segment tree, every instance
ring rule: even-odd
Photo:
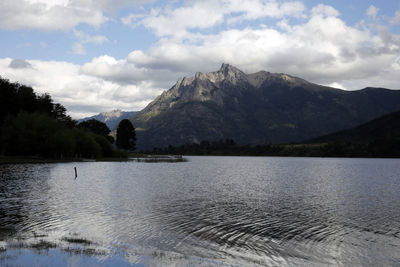
[[[85,128],[92,132],[93,133],[103,136],[107,138],[110,132],[110,130],[105,123],[99,121],[94,119],[89,119],[91,120],[84,121],[78,124],[78,127]]]
[[[13,83],[0,77],[0,155],[23,156],[36,156],[56,158],[88,157],[92,158],[107,157],[112,157],[114,152],[110,143],[113,142],[113,138],[107,135],[111,132],[105,124],[97,121],[91,121],[83,123],[80,127],[76,127],[76,121],[66,114],[66,108],[60,104],[54,103],[49,94],[37,95],[32,88],[18,83]],[[130,149],[134,149],[135,136],[129,138],[131,146]]]
[[[93,136],[91,133],[75,127],[74,132],[76,142],[76,146],[77,148],[76,153],[78,157],[89,158],[97,158],[102,156],[102,149],[101,145],[96,142]]]
[[[72,154],[75,147],[74,142],[68,139],[68,133],[64,127],[53,118],[47,114],[39,113],[29,113],[22,111],[16,116],[9,116],[6,118],[1,131],[1,141],[4,147],[4,152],[8,155],[18,155],[31,156],[31,155],[56,157],[61,154],[64,155]]]
[[[9,115],[15,116],[22,111],[30,113],[40,113],[50,115],[58,121],[62,122],[69,128],[75,127],[75,123],[66,113],[66,109],[60,104],[54,103],[49,94],[37,95],[32,88],[18,83],[12,83],[8,80],[4,79],[0,77],[0,129],[5,118]]]
[[[133,150],[132,151],[136,149],[136,136],[135,129],[132,124],[128,119],[123,119],[119,124],[117,128],[116,140],[116,144],[118,148],[129,150]]]

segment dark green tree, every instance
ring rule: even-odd
[[[104,157],[112,157],[113,155],[113,149],[111,144],[107,138],[99,135],[94,135],[94,140],[99,144],[101,148],[103,158]]]
[[[66,109],[60,104],[54,103],[49,94],[37,95],[32,88],[18,83],[13,83],[6,79],[0,78],[0,127],[7,116],[11,115],[15,116],[22,111],[30,113],[40,113],[50,115],[58,121],[62,122],[70,128],[74,127],[75,125],[74,121],[66,114]]]
[[[97,158],[102,156],[102,149],[101,145],[96,142],[93,134],[89,132],[83,130],[83,129],[82,129],[77,128],[73,129],[75,137],[76,142],[76,146],[77,148],[75,152],[78,157],[89,158]]]
[[[105,123],[99,121],[94,119],[89,119],[91,120],[84,121],[78,124],[78,127],[87,129],[93,133],[103,136],[107,138],[110,133],[110,130]]]
[[[117,128],[116,139],[116,144],[118,148],[129,150],[133,150],[132,151],[136,149],[136,136],[135,129],[131,122],[127,119],[123,119],[119,124]]]
[[[29,113],[22,111],[16,116],[8,116],[1,130],[1,141],[4,146],[4,152],[8,155],[34,155],[41,156],[58,157],[61,155],[66,156],[72,154],[75,147],[74,145],[74,141],[69,138],[67,129],[53,118],[47,114],[39,113]]]
[[[11,82],[0,77],[0,155],[15,156],[35,156],[53,158],[66,158],[79,157],[89,158],[112,157],[114,153],[111,143],[113,138],[107,135],[111,132],[106,125],[98,121],[88,122],[83,124],[84,127],[76,127],[76,121],[66,114],[66,108],[60,104],[54,102],[49,94],[37,95],[31,87]],[[135,138],[130,137],[131,143],[133,139],[133,146]],[[135,148],[131,146],[130,149]]]

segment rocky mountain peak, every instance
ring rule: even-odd
[[[100,115],[104,116],[105,120],[106,121],[107,121],[116,117],[120,117],[122,113],[122,110],[116,109],[111,111],[105,112],[101,112]]]
[[[229,64],[223,63],[218,71],[209,73],[197,72],[193,78],[186,81],[194,82],[192,81],[198,80],[202,81],[207,80],[215,84],[223,82],[232,82],[230,83],[235,84],[240,80],[242,81],[247,80],[247,75],[243,72],[237,68]]]
[[[368,89],[358,92],[350,92],[310,83],[300,78],[283,73],[274,73],[263,71],[247,74],[228,64],[222,64],[221,68],[217,71],[206,73],[199,72],[191,77],[178,80],[177,84],[169,90],[165,91],[136,116],[132,121],[138,130],[138,147],[143,148],[165,147],[171,144],[175,145],[186,144],[203,140],[215,140],[234,137],[235,141],[242,144],[251,144],[297,142],[355,126],[385,113],[399,110],[400,91],[392,91],[379,89],[375,92]]]
[[[180,78],[172,88],[164,94],[164,98],[177,98],[175,97],[186,95],[186,99],[193,97],[195,95],[199,96],[199,99],[206,100],[210,100],[211,94],[207,95],[206,91],[214,90],[214,88],[237,88],[241,89],[246,88],[246,84],[250,84],[256,88],[263,86],[275,84],[284,84],[291,87],[309,85],[310,83],[302,79],[282,73],[272,73],[264,71],[260,71],[256,73],[248,74],[245,73],[241,70],[227,63],[223,63],[218,71],[205,73],[206,72],[196,72],[194,76]],[[228,87],[225,86],[229,83]]]
[[[196,72],[194,77],[187,77],[179,78],[177,83],[172,87],[176,89],[182,86],[187,86],[191,85],[194,81],[209,81],[216,84],[224,81],[228,81],[232,83],[232,84],[236,84],[239,80],[243,81],[247,80],[247,76],[244,72],[237,68],[229,64],[223,63],[218,71],[206,73],[202,72]]]
[[[234,73],[244,73],[241,70],[231,65],[226,63],[222,63],[222,64],[218,72],[221,72],[225,74],[223,75],[228,75]]]
[[[247,76],[244,72],[237,68],[229,64],[223,63],[221,66],[221,67],[217,73],[219,74],[223,74],[223,78],[226,80],[230,81],[231,83],[235,84],[239,81],[242,81],[247,80]]]

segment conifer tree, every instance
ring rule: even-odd
[[[119,124],[117,128],[116,140],[116,144],[118,148],[129,150],[133,150],[132,151],[136,149],[136,136],[135,129],[132,124],[128,119],[123,119]]]

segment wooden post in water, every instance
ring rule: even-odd
[[[78,168],[74,167],[75,173],[75,180],[78,176],[77,173],[77,169]]]

